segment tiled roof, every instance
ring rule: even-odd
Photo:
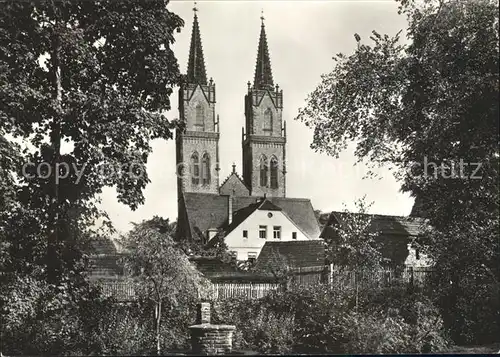
[[[424,219],[417,217],[390,216],[386,215],[371,215],[372,219],[371,223],[370,230],[374,232],[379,232],[383,235],[393,235],[416,236],[420,235],[426,227],[426,222]],[[348,213],[342,212],[332,211],[328,223],[324,228],[321,237],[325,237],[333,232],[332,226],[339,223],[342,223]]]
[[[201,233],[205,233],[210,228],[218,228],[227,222],[228,206],[228,197],[216,194],[196,193],[184,193],[184,202],[186,210],[187,218],[191,233],[193,236],[196,232]]]
[[[104,254],[108,255],[112,255],[117,253],[117,250],[112,240],[108,238],[103,237],[99,237],[99,238],[92,240],[91,245],[91,252],[90,250],[91,255],[100,255]]]
[[[270,262],[278,254],[284,257],[290,266],[295,268],[302,267],[324,266],[325,262],[325,249],[323,240],[311,240],[307,241],[267,241],[263,247],[257,259],[256,266],[264,266]]]
[[[201,273],[208,277],[214,275],[233,272],[238,269],[230,264],[222,262],[220,258],[213,256],[197,256],[195,257],[190,257],[189,260],[193,262]]]
[[[227,226],[228,219],[228,196],[221,196],[216,194],[196,193],[184,193],[184,201],[191,232],[205,232],[210,228],[218,228]],[[319,226],[312,207],[310,200],[306,199],[275,197],[266,198],[274,205],[282,209],[301,230],[311,238],[318,238],[320,234]],[[233,199],[233,228],[236,221],[241,223],[261,202],[262,198],[258,197],[236,197],[231,198]]]
[[[124,270],[123,265],[121,261],[121,255],[115,254],[102,254],[98,256],[91,256],[90,259],[91,267],[89,273],[91,277],[104,277],[121,276],[124,274]]]
[[[271,202],[267,199],[266,198],[258,208],[260,210],[265,210],[278,211],[282,211],[282,209]]]

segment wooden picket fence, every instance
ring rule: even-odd
[[[137,297],[135,289],[135,283],[131,281],[122,279],[107,279],[103,280],[98,280],[94,281],[94,284],[100,287],[104,296],[109,297],[114,297],[119,301],[124,302],[135,301]]]
[[[283,291],[284,285],[280,283],[259,283],[247,282],[243,283],[233,282],[216,282],[211,284],[208,298],[212,300],[219,300],[231,298],[239,298],[258,299],[263,297],[272,291]]]
[[[407,267],[403,270],[386,269],[382,269],[374,271],[363,271],[341,270],[330,267],[328,278],[329,284],[341,290],[357,288],[361,289],[390,286],[397,283],[401,283],[421,287],[425,286],[427,284],[429,277],[432,272],[432,268],[428,267]]]
[[[287,282],[267,281],[252,281],[247,278],[244,280],[236,278],[224,281],[216,280],[212,281],[208,290],[208,296],[203,297],[213,300],[219,300],[233,298],[260,299],[272,291],[281,291],[292,288],[318,285],[322,283],[327,283],[331,286],[341,290],[356,289],[367,289],[386,286],[397,283],[404,283],[416,286],[424,286],[432,270],[431,268],[409,268],[399,271],[390,269],[368,272],[358,272],[334,269],[330,266],[295,269],[292,273]],[[118,300],[124,302],[136,300],[135,283],[129,280],[121,279],[107,279],[94,282],[101,286],[103,293],[107,296],[113,296]]]

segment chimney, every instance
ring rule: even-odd
[[[233,202],[232,195],[228,195],[228,224],[230,224],[232,223],[233,207]]]

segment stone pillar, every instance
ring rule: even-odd
[[[210,303],[206,302],[198,304],[196,325],[190,326],[192,352],[201,355],[215,355],[230,354],[232,351],[232,339],[235,326],[229,325],[214,325],[210,323]]]
[[[210,324],[211,318],[210,303],[208,302],[202,302],[198,304],[197,309],[197,315],[196,324]]]
[[[233,333],[235,329],[235,326],[229,325],[221,325],[201,324],[188,327],[190,328],[191,336],[192,352],[196,354],[207,355],[213,355],[230,354],[232,351],[232,343]]]

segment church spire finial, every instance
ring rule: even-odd
[[[191,40],[189,56],[188,62],[187,77],[187,82],[194,84],[200,84],[207,85],[207,78],[204,59],[200,33],[198,19],[197,14],[198,10],[196,1],[194,3],[193,11],[194,13],[194,17]]]
[[[255,89],[273,89],[274,87],[271,66],[264,23],[264,17],[262,9],[261,18],[261,29],[259,41],[257,57],[254,80],[254,85]]]

